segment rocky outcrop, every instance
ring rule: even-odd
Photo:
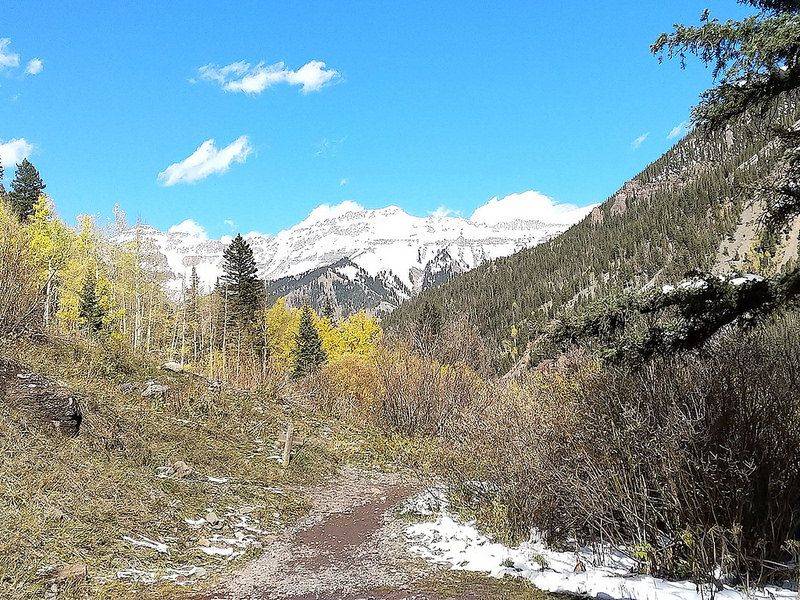
[[[42,376],[16,362],[0,358],[0,401],[5,403],[46,430],[55,431],[66,436],[74,437],[79,434],[82,418],[80,397],[67,387],[51,379]]]

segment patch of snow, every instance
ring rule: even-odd
[[[764,278],[758,275],[754,274],[743,274],[743,275],[730,279],[729,281],[730,285],[739,286],[749,283],[763,281]]]
[[[210,482],[215,483],[220,483],[220,484],[229,482],[229,478],[223,477],[221,477],[207,476],[207,480]]]
[[[234,549],[230,547],[222,547],[209,546],[205,547],[198,547],[201,551],[208,555],[213,556],[232,557],[234,554]]]
[[[708,590],[698,590],[696,584],[688,581],[670,581],[646,575],[632,574],[635,560],[618,552],[608,551],[601,557],[588,548],[583,548],[577,552],[561,552],[550,549],[535,536],[517,548],[510,548],[489,538],[476,529],[474,523],[464,523],[443,512],[434,521],[410,525],[404,530],[411,552],[433,563],[450,566],[450,569],[483,572],[498,578],[507,575],[525,578],[538,588],[548,592],[577,594],[606,599],[667,600],[702,600],[708,596]],[[772,600],[796,599],[797,593],[787,589],[771,586],[764,589],[746,591],[730,587],[715,594],[725,600],[751,600],[757,597]],[[585,567],[585,572],[574,572],[579,558]]]
[[[449,507],[449,501],[442,488],[432,488],[413,496],[404,501],[399,509],[401,514],[423,517],[432,516],[441,513]]]
[[[134,546],[145,547],[155,550],[159,553],[168,553],[169,550],[167,545],[162,542],[158,542],[145,537],[138,540],[129,536],[123,536],[123,540]]]
[[[189,527],[193,529],[197,529],[201,527],[207,523],[206,519],[202,518],[196,519],[185,518],[184,520]]]
[[[179,585],[186,585],[191,584],[193,579],[199,579],[205,577],[208,572],[203,566],[188,565],[187,566],[168,569],[161,578],[162,580],[171,581]]]
[[[686,290],[697,290],[706,288],[708,286],[708,282],[704,279],[700,278],[693,278],[682,281],[678,284],[678,288]]]
[[[116,572],[117,579],[123,580],[127,580],[136,583],[154,584],[157,580],[156,572],[145,571],[134,568],[129,569],[121,570]]]

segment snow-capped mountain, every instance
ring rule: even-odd
[[[364,308],[376,313],[387,312],[407,298],[488,260],[509,255],[523,248],[530,247],[559,234],[584,217],[592,208],[557,203],[537,192],[530,191],[492,200],[477,209],[469,219],[439,211],[427,217],[414,217],[395,205],[380,209],[366,209],[352,201],[316,207],[301,223],[272,235],[253,232],[244,235],[253,248],[261,276],[270,281],[273,293],[319,306],[326,297],[342,313]],[[196,221],[187,220],[163,232],[145,225],[121,229],[115,238],[119,241],[139,240],[157,249],[165,259],[172,287],[178,288],[194,266],[206,288],[212,286],[220,273],[222,251],[231,238],[211,239]]]

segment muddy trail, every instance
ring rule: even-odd
[[[213,593],[196,596],[197,600],[250,599],[307,600],[458,600],[512,597],[503,592],[497,593],[490,590],[497,584],[473,578],[447,578],[446,586],[441,584],[442,573],[408,552],[403,531],[408,523],[397,515],[395,509],[402,501],[422,489],[419,483],[398,475],[345,468],[332,483],[308,492],[312,508],[308,516],[295,526],[268,542],[263,555],[232,574]]]

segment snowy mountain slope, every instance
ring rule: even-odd
[[[309,285],[320,277],[332,277],[340,284],[337,302],[344,312],[365,308],[385,313],[407,298],[484,262],[533,246],[562,232],[585,216],[593,208],[556,203],[539,193],[531,191],[491,200],[477,209],[470,218],[440,214],[423,217],[412,216],[396,205],[380,209],[366,209],[351,201],[317,207],[300,223],[275,235],[252,232],[244,235],[253,248],[261,276],[279,284],[273,288],[287,295]],[[187,220],[163,232],[145,225],[122,229],[115,238],[119,241],[139,240],[159,251],[165,257],[172,288],[178,289],[194,265],[205,288],[211,288],[219,275],[222,251],[231,238],[211,239],[197,222]],[[362,302],[347,300],[354,295],[362,297]],[[332,284],[322,287],[330,293]]]

